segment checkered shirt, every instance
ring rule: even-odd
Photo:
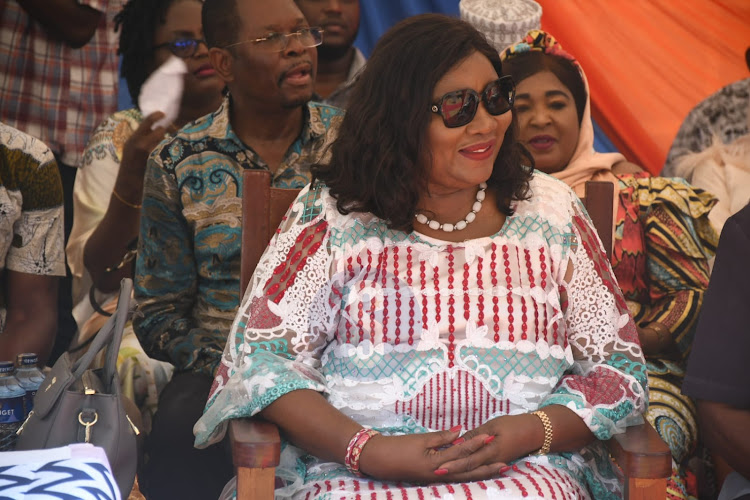
[[[81,153],[92,130],[117,108],[117,37],[113,29],[113,17],[123,4],[122,0],[78,0],[82,3],[105,13],[91,41],[83,49],[74,49],[50,37],[39,23],[29,16],[16,0],[0,0],[0,120],[41,140],[56,154],[63,154],[65,164],[78,165]]]
[[[95,33],[89,43],[79,50],[72,51],[70,69],[70,102],[75,104],[68,109],[67,120],[66,146],[62,160],[65,164],[79,167],[82,160],[82,155],[95,128],[107,119],[117,108],[119,56],[116,54],[120,35],[114,31],[114,17],[122,8],[126,2],[122,0],[86,0],[84,3],[95,9],[105,13],[102,17]]]

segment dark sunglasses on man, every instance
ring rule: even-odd
[[[431,106],[431,112],[441,115],[445,126],[449,128],[461,127],[471,122],[475,117],[480,101],[484,104],[485,108],[489,114],[496,116],[506,113],[512,108],[515,96],[515,87],[512,77],[504,76],[489,83],[482,92],[481,95],[472,89],[465,89],[453,91],[445,94]]]
[[[154,49],[167,48],[177,57],[185,59],[193,56],[197,52],[198,48],[201,43],[206,44],[206,41],[202,39],[184,38],[177,38],[177,39],[154,46]]]

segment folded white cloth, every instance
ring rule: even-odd
[[[120,493],[104,450],[90,444],[74,444],[65,447],[42,450],[18,451],[0,453],[0,498],[24,500],[34,500],[72,498],[79,500],[121,500]]]
[[[178,116],[184,84],[184,76],[187,72],[186,62],[175,56],[171,56],[168,60],[153,72],[142,85],[138,101],[139,107],[144,117],[156,111],[164,112],[165,116],[154,124],[154,128],[158,126],[168,127]]]

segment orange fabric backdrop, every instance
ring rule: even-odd
[[[616,2],[607,0],[537,0],[543,7],[542,26],[559,40],[563,47],[580,61],[588,78],[592,95],[592,112],[599,125],[628,160],[641,165],[654,174],[660,171],[675,135],[685,116],[696,104],[728,83],[750,76],[743,54],[750,44],[750,0],[625,0]]]

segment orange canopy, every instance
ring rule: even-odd
[[[579,60],[586,73],[591,88],[593,116],[603,130],[627,159],[642,166],[654,174],[660,171],[678,128],[689,111],[703,99],[729,83],[750,76],[744,54],[750,43],[750,0],[631,0],[614,2],[602,0],[536,0],[543,6],[542,27],[556,37],[565,49]]]

